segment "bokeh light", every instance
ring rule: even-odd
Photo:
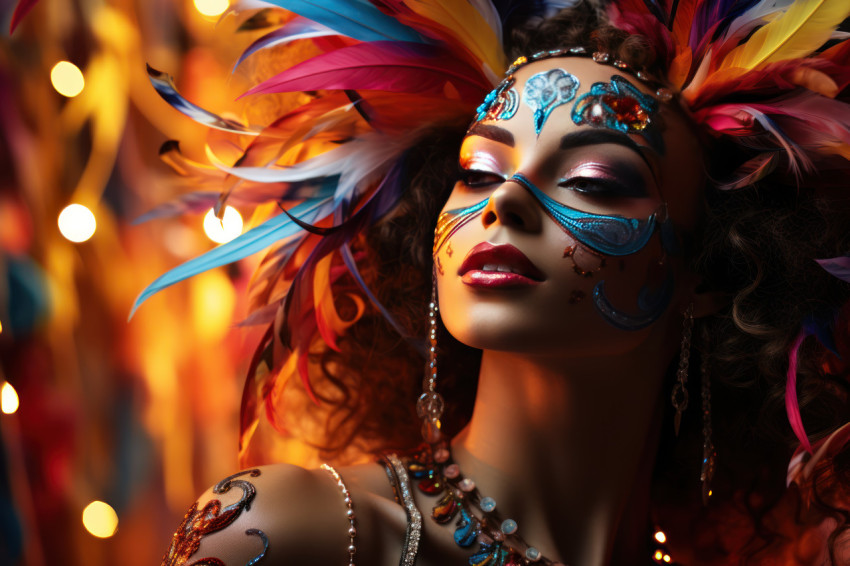
[[[96,220],[94,214],[85,206],[78,204],[71,204],[64,208],[61,212],[58,218],[58,223],[59,229],[63,236],[70,241],[78,243],[83,242],[91,238],[96,229]]]
[[[202,15],[210,17],[221,15],[229,6],[228,0],[194,0],[195,7]]]
[[[666,536],[664,532],[659,530],[655,533],[654,537],[657,542],[663,544],[667,541]]]
[[[51,69],[51,82],[55,90],[64,96],[69,97],[74,97],[80,94],[84,88],[85,84],[84,76],[79,68],[69,61],[60,61]]]
[[[659,562],[662,561],[663,555],[662,551],[661,550],[657,550],[654,555],[654,559]]]
[[[101,501],[92,501],[84,510],[82,514],[82,522],[87,531],[94,536],[100,538],[106,538],[110,537],[116,532],[118,524],[118,518],[116,513],[112,507],[106,503]]]
[[[212,208],[205,215],[203,224],[205,233],[210,240],[220,244],[228,242],[238,236],[242,233],[243,223],[242,217],[237,210],[227,205],[221,220],[216,217]]]
[[[9,382],[4,382],[0,391],[0,410],[5,414],[12,414],[16,412],[19,406],[19,398],[17,393],[13,386]]]

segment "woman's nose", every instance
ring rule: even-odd
[[[513,179],[508,179],[493,191],[481,215],[483,226],[488,227],[497,223],[527,232],[538,232],[542,226],[542,216],[543,212],[533,195],[523,186]]]

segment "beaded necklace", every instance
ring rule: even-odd
[[[480,494],[473,480],[463,475],[457,464],[453,462],[448,446],[441,443],[433,448],[426,443],[406,463],[409,475],[417,481],[417,487],[423,493],[430,496],[440,496],[431,513],[431,517],[437,524],[446,525],[457,519],[453,536],[459,547],[473,550],[477,542],[478,547],[469,558],[469,566],[526,566],[533,563],[549,566],[566,566],[562,563],[553,561],[543,556],[538,549],[528,544],[518,533],[518,525],[513,519],[500,517],[495,499]]]

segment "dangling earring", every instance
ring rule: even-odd
[[[441,395],[436,392],[437,371],[436,340],[438,306],[436,286],[436,276],[435,272],[432,276],[432,292],[429,307],[429,325],[428,336],[429,342],[428,361],[423,382],[423,391],[417,402],[417,415],[423,420],[422,429],[422,435],[425,441],[431,444],[438,442],[441,437],[441,425],[440,421],[444,408],[444,401]]]
[[[701,370],[701,390],[703,421],[703,457],[700,475],[700,479],[702,487],[702,497],[704,505],[707,505],[709,499],[712,494],[710,486],[715,470],[716,460],[716,454],[712,440],[711,406],[710,387],[710,376],[708,370],[708,356],[704,353],[702,357]]]
[[[687,409],[688,403],[688,396],[687,385],[689,366],[689,361],[693,323],[693,302],[687,308],[684,314],[682,339],[679,362],[679,366],[677,372],[677,381],[673,388],[671,399],[673,407],[677,410],[674,419],[674,430],[677,437],[680,429],[682,413]]]

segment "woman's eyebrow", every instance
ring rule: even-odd
[[[505,145],[509,147],[515,147],[515,141],[513,135],[506,129],[497,126],[481,124],[480,122],[472,126],[467,133],[467,136],[479,136]]]
[[[561,150],[566,150],[582,146],[604,144],[617,144],[628,148],[632,150],[645,161],[650,170],[654,173],[655,169],[642,151],[645,147],[638,144],[627,135],[622,133],[597,129],[588,129],[572,132],[567,134],[562,137],[559,146]]]

